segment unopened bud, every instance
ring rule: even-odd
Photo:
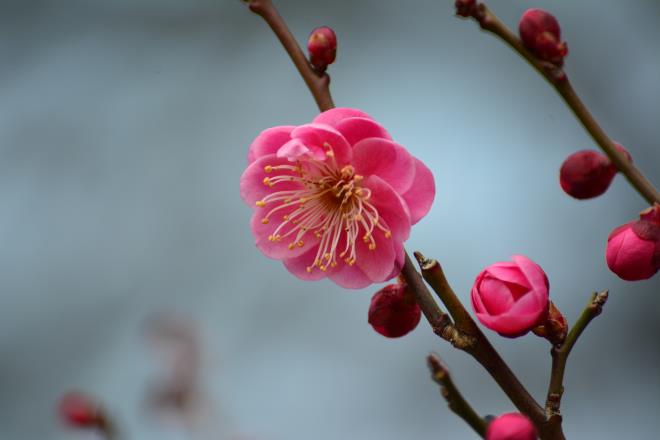
[[[485,436],[486,440],[537,440],[537,433],[535,428],[531,421],[525,416],[519,413],[508,413],[499,416],[489,423]]]
[[[535,8],[526,10],[522,16],[519,25],[519,32],[524,46],[542,60],[550,62],[559,66],[563,65],[563,59],[568,53],[568,49],[566,43],[561,41],[561,32],[559,24],[555,17],[542,9]]]
[[[563,190],[569,195],[577,199],[587,199],[599,196],[607,190],[613,179],[617,171],[606,156],[598,152],[589,150],[582,150],[570,155],[563,163],[560,169],[560,184]]]
[[[606,251],[606,258],[607,264],[611,271],[621,278],[628,281],[636,281],[650,278],[660,270],[660,204],[656,204],[639,214],[641,219],[623,225],[613,230],[608,239]]]
[[[475,0],[455,0],[456,15],[463,17],[469,17],[473,15],[476,9],[477,1]]]
[[[324,72],[329,64],[331,64],[335,61],[337,46],[337,39],[335,33],[330,27],[324,26],[314,29],[310,34],[307,45],[310,61],[314,68],[319,72]]]
[[[547,318],[542,324],[534,328],[533,331],[536,335],[547,339],[554,345],[559,345],[563,343],[566,338],[568,331],[568,324],[565,318],[559,309],[557,308],[553,302],[550,302]]]
[[[421,316],[421,310],[412,293],[409,291],[405,282],[401,281],[396,284],[391,284],[386,286],[377,292],[372,298],[368,314],[368,321],[377,333],[389,338],[395,338],[403,336],[413,330],[419,323]]]
[[[98,404],[87,395],[77,392],[70,392],[63,396],[59,403],[58,408],[61,419],[67,424],[73,427],[82,428],[90,428],[98,426],[101,419]]]

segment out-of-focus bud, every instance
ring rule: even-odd
[[[545,321],[548,312],[549,292],[549,283],[546,275],[541,267],[525,256],[519,255],[514,255],[511,262],[499,262],[491,265],[484,269],[477,277],[471,291],[471,298],[472,306],[479,321],[488,328],[506,337],[516,337],[524,335],[532,329]]]
[[[598,152],[590,150],[583,150],[572,154],[564,161],[560,169],[559,177],[561,188],[569,195],[577,199],[589,199],[603,194],[609,187],[616,174],[617,170],[606,156]]]
[[[67,424],[73,427],[82,428],[90,428],[98,426],[101,418],[98,404],[87,395],[77,392],[69,392],[61,398],[58,408],[61,419]]]
[[[421,310],[419,306],[416,302],[413,294],[408,290],[406,282],[400,281],[398,283],[387,285],[376,293],[372,298],[368,314],[368,321],[375,331],[384,336],[390,338],[395,338],[403,336],[413,330],[419,323],[421,316]]]
[[[563,343],[566,338],[568,330],[568,324],[565,318],[561,312],[551,300],[546,321],[533,329],[534,334],[547,339],[554,345],[559,345]]]
[[[535,440],[538,438],[536,430],[531,421],[525,416],[519,413],[507,413],[495,418],[488,426],[486,433],[486,440]]]
[[[472,16],[476,8],[477,2],[476,0],[455,0],[456,15],[463,17],[468,17]]]
[[[563,59],[568,53],[568,49],[566,43],[561,41],[561,33],[559,24],[555,17],[542,9],[534,8],[526,11],[522,16],[519,25],[519,31],[523,44],[540,59],[547,61],[560,66],[563,64]]]
[[[640,214],[640,219],[623,225],[613,230],[608,238],[606,253],[607,264],[611,271],[624,280],[633,281],[648,279],[660,270],[660,204],[656,204]]]
[[[313,29],[309,37],[307,45],[310,61],[314,68],[320,72],[324,72],[329,64],[332,64],[335,60],[337,48],[337,39],[335,33],[330,27],[324,26]]]

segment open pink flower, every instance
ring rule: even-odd
[[[514,255],[511,262],[499,262],[487,267],[477,277],[471,292],[472,305],[477,317],[482,324],[504,336],[514,337],[523,335],[536,326],[543,323],[548,314],[549,292],[549,285],[547,277],[541,267],[525,256]]]
[[[316,280],[327,277],[341,286],[349,288],[362,288],[376,282],[383,282],[399,274],[404,261],[403,243],[408,237],[411,226],[420,220],[429,210],[435,194],[434,180],[430,170],[420,161],[409,154],[404,147],[392,141],[386,130],[365,113],[351,108],[338,108],[321,113],[311,123],[300,126],[281,126],[264,130],[250,146],[248,156],[249,164],[240,181],[241,198],[255,209],[251,224],[257,247],[268,257],[282,261],[287,269],[301,279]]]

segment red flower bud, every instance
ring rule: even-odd
[[[368,314],[368,321],[375,331],[386,337],[393,338],[401,337],[413,330],[419,323],[421,316],[421,310],[412,293],[408,291],[406,283],[402,281],[396,284],[391,284],[386,286],[377,292],[372,298]]]
[[[100,419],[99,407],[92,399],[84,394],[76,392],[70,392],[63,396],[59,403],[58,408],[61,419],[66,423],[71,426],[79,428],[88,428],[98,426]]]
[[[542,324],[532,329],[535,335],[548,339],[553,345],[562,344],[566,338],[568,331],[568,324],[565,318],[561,312],[551,300],[549,307],[547,318]]]
[[[332,29],[326,26],[322,26],[314,29],[310,34],[307,45],[310,61],[314,68],[320,72],[324,72],[329,64],[331,64],[335,61],[337,46],[337,41],[335,33]]]
[[[656,204],[640,214],[640,219],[623,225],[613,230],[608,239],[606,251],[606,261],[610,270],[623,279],[629,281],[635,281],[651,278],[660,268],[660,204]]]
[[[456,15],[463,17],[468,17],[472,16],[475,10],[477,4],[476,0],[455,0]]]
[[[519,25],[519,32],[524,46],[539,58],[557,65],[563,65],[563,58],[567,55],[568,51],[566,43],[561,41],[561,32],[559,24],[555,17],[542,9],[533,8],[526,11],[522,16]]]
[[[507,413],[495,418],[488,426],[486,433],[486,440],[537,440],[537,433],[535,428],[531,421],[525,416],[519,413]]]
[[[563,190],[569,195],[577,199],[588,199],[602,195],[608,188],[618,171],[608,157],[598,152],[589,150],[581,150],[569,156],[563,163],[560,169],[560,184]],[[615,144],[616,148],[627,157],[628,161],[632,161],[630,154],[622,145]]]

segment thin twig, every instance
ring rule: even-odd
[[[551,425],[561,423],[560,405],[563,392],[563,380],[567,361],[570,353],[577,340],[590,322],[603,311],[602,309],[608,298],[608,290],[601,292],[592,294],[591,299],[571,329],[563,344],[552,349],[552,365],[550,382],[547,395],[546,408],[546,415]]]
[[[463,349],[477,360],[488,372],[518,409],[532,420],[541,432],[546,421],[543,409],[536,401],[518,379],[478,327],[472,318],[451,288],[439,263],[435,260],[426,258],[419,252],[414,253],[420,265],[423,277],[436,292],[447,308],[455,321],[457,329],[474,342]]]
[[[464,398],[454,383],[447,367],[436,354],[431,353],[427,357],[428,366],[431,372],[431,377],[441,388],[441,392],[451,410],[460,417],[483,438],[485,435],[487,424],[485,420],[478,415],[478,414]]]
[[[326,74],[318,74],[313,68],[307,59],[285,22],[279,14],[271,0],[248,0],[247,2],[251,11],[261,16],[271,28],[283,46],[305,82],[313,96],[317,105],[321,111],[325,111],[334,108],[334,104],[329,89],[330,77]]]
[[[660,193],[639,169],[621,152],[617,149],[614,143],[603,130],[574,90],[564,71],[559,67],[547,62],[541,61],[525,48],[522,42],[485,4],[480,3],[472,16],[479,24],[481,28],[495,35],[501,39],[520,55],[552,85],[598,145],[641,196],[647,200],[651,205],[655,202],[660,202]]]

